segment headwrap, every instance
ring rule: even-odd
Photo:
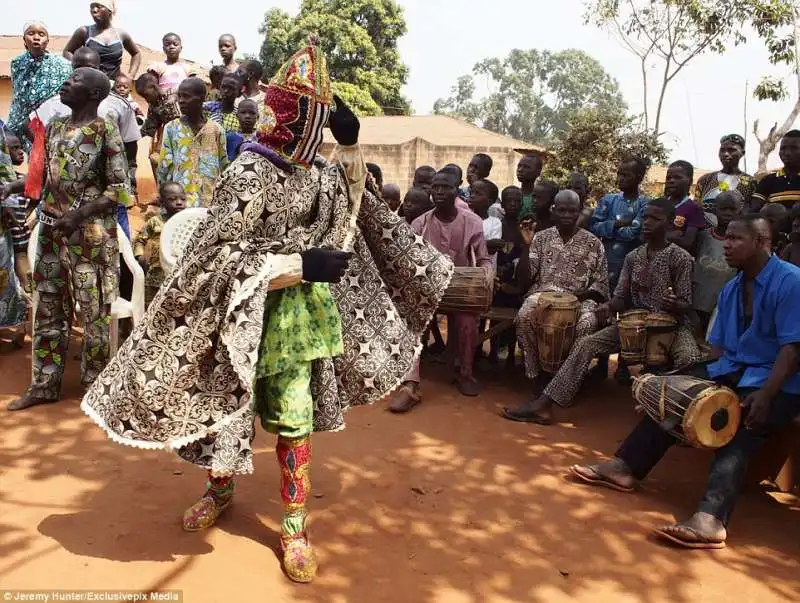
[[[33,21],[28,21],[24,24],[23,31],[23,37],[27,33],[30,28],[34,27],[38,27],[42,29],[46,32],[49,38],[49,30],[45,23],[41,21],[35,20]]]
[[[99,5],[105,8],[110,11],[114,15],[117,11],[116,0],[93,0],[89,5],[95,4]]]
[[[275,150],[278,154],[294,164],[306,167],[311,165],[323,140],[323,130],[331,113],[332,95],[330,78],[325,57],[312,38],[307,47],[300,49],[279,69],[266,88],[264,105],[261,109],[256,134],[258,142]]]
[[[730,143],[739,146],[743,149],[745,148],[745,141],[743,137],[737,134],[728,134],[730,135],[723,136],[720,140],[720,144]]]

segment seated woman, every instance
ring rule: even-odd
[[[727,229],[725,244],[726,259],[741,272],[724,286],[718,301],[718,315],[709,337],[716,360],[695,369],[693,375],[722,383],[736,390],[744,407],[742,425],[730,443],[716,450],[704,496],[696,512],[689,520],[658,529],[656,533],[666,539],[688,548],[724,548],[727,535],[726,527],[746,475],[748,463],[768,438],[800,414],[800,324],[794,314],[800,302],[800,269],[769,255],[765,247],[763,218],[748,216],[736,218]],[[639,480],[643,480],[677,440],[646,416],[630,434],[617,451],[613,460],[594,465],[577,465],[570,468],[574,477],[583,482],[626,492],[632,491]]]
[[[674,204],[664,198],[649,202],[644,214],[642,233],[646,243],[629,254],[625,259],[617,287],[611,302],[596,309],[598,324],[605,324],[613,314],[632,309],[646,309],[651,312],[667,312],[681,318],[682,322],[669,354],[677,367],[691,366],[700,358],[700,351],[694,340],[686,314],[691,306],[693,265],[691,256],[685,251],[667,241],[666,236],[675,218]],[[565,362],[539,398],[516,409],[504,409],[504,416],[509,419],[546,425],[552,423],[552,408],[554,404],[565,407],[570,407],[588,372],[592,359],[599,355],[620,352],[620,339],[617,325],[613,324],[577,342]]]

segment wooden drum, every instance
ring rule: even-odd
[[[646,333],[646,347],[645,358],[647,367],[659,367],[666,366],[669,362],[669,353],[673,344],[678,328],[678,320],[671,315],[664,313],[649,313],[645,319]]]
[[[739,398],[734,391],[715,382],[682,375],[660,376],[648,374],[634,379],[633,396],[641,408],[667,432],[697,448],[714,449],[724,446],[732,440],[740,425],[741,411]]]
[[[535,320],[537,344],[540,365],[545,372],[552,373],[557,372],[569,354],[575,337],[575,331],[578,319],[580,304],[577,297],[569,293],[557,292],[542,292],[539,296],[535,312]]]
[[[445,292],[437,310],[447,313],[451,312],[481,314],[486,312],[491,308],[493,296],[493,285],[489,271],[481,267],[456,267],[449,286]]]
[[[647,335],[646,326],[646,319],[649,313],[647,310],[632,310],[621,314],[617,324],[621,347],[620,356],[627,365],[644,364],[646,356]]]

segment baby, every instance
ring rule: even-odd
[[[132,85],[133,83],[130,77],[124,74],[120,74],[116,77],[112,90],[115,94],[128,102],[135,114],[137,123],[140,128],[144,125],[145,120],[145,116],[142,110],[138,104],[133,98],[131,94]]]

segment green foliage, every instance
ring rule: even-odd
[[[489,58],[475,65],[472,75],[459,77],[448,98],[436,100],[434,113],[454,115],[490,130],[532,143],[547,144],[567,128],[572,115],[580,109],[595,108],[622,117],[627,109],[616,81],[609,76],[598,61],[583,51],[570,49],[558,52],[514,49],[506,58]],[[476,98],[476,79],[487,79],[491,91],[486,97]]]
[[[554,155],[545,162],[544,175],[564,185],[572,172],[581,172],[589,176],[592,195],[596,198],[603,194],[616,190],[616,172],[621,161],[631,155],[645,158],[653,164],[662,164],[667,160],[668,152],[653,131],[646,131],[641,128],[637,119],[627,117],[616,112],[595,108],[585,108],[573,112],[566,129],[558,134],[554,143],[548,150]]]
[[[403,9],[393,0],[302,0],[299,13],[295,18],[279,9],[273,8],[266,12],[260,31],[264,36],[259,58],[265,67],[265,77],[270,78],[290,56],[306,43],[310,35],[317,35],[328,60],[328,65],[336,92],[360,115],[407,114],[411,112],[410,104],[400,92],[408,77],[408,67],[402,63],[397,46],[398,39],[407,32]]]

